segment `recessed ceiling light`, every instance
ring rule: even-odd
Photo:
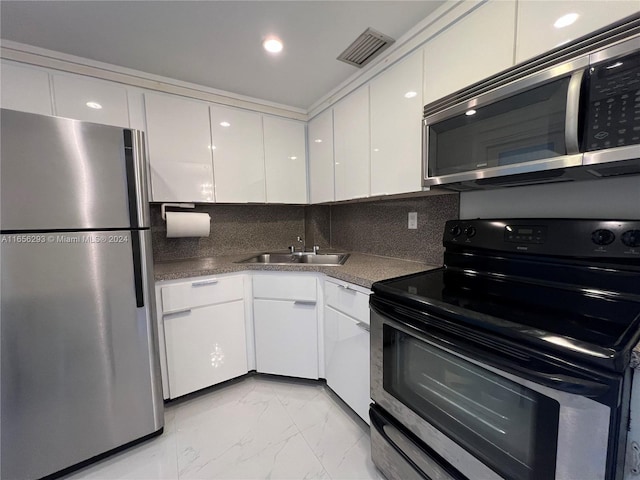
[[[554,22],[554,27],[559,29],[562,28],[566,27],[572,24],[578,19],[579,15],[580,14],[574,13],[569,13],[557,19],[555,23]]]
[[[225,121],[221,122],[220,121],[220,126],[225,127],[229,127],[231,124],[229,122]]]
[[[322,143],[322,139],[315,139],[314,142],[317,143]]]
[[[91,101],[86,103],[86,106],[93,109],[102,109],[102,105],[96,102],[93,102]]]
[[[290,156],[289,159],[294,160],[298,159],[297,158],[297,156]]]
[[[281,40],[276,37],[269,37],[263,42],[263,46],[265,50],[271,53],[277,53],[281,52],[283,48],[283,44]]]
[[[375,152],[379,152],[379,148],[374,148],[373,151]]]
[[[467,116],[471,116],[477,113],[477,111],[473,109],[471,109],[465,112],[466,117]]]
[[[408,99],[413,98],[417,96],[417,92],[413,91],[410,91],[406,93],[405,92],[404,97]]]

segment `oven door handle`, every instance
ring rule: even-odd
[[[443,459],[438,460],[421,446],[415,443],[397,428],[393,425],[372,405],[369,411],[369,415],[371,420],[371,427],[375,429],[392,448],[417,472],[426,480],[468,480],[468,478],[460,473],[448,464],[444,466]],[[423,457],[428,457],[430,461],[425,461]]]
[[[509,348],[502,349],[495,344],[492,351],[488,351],[486,346],[479,343],[473,343],[463,337],[435,330],[429,323],[428,318],[434,315],[429,314],[422,318],[420,329],[408,328],[391,306],[375,304],[375,299],[370,299],[370,310],[382,317],[385,323],[410,335],[437,346],[446,348],[458,357],[474,358],[480,363],[555,390],[591,398],[598,398],[610,392],[611,388],[609,384],[591,380],[572,375],[565,369],[559,369],[555,371],[548,371],[554,367],[546,362],[537,361],[532,358],[526,361],[529,365],[525,364],[521,359],[509,352]],[[504,362],[495,362],[495,356],[498,350]]]
[[[556,390],[586,397],[595,398],[606,394],[611,389],[608,385],[562,374],[556,374],[545,372],[540,372],[524,367],[521,365],[516,365],[516,368],[526,374],[529,379],[537,383]]]

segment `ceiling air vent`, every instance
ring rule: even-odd
[[[367,28],[358,38],[337,57],[337,59],[354,66],[361,68],[396,41],[394,39],[371,28]]]

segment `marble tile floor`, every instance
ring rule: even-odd
[[[165,413],[165,432],[160,436],[73,473],[68,479],[142,480],[169,479],[295,479],[300,480],[323,479],[371,479],[380,480],[384,478],[371,462],[369,429],[365,423],[344,405],[324,383],[257,375],[251,375],[227,384],[167,405]]]

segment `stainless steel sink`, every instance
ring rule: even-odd
[[[287,253],[265,253],[243,260],[236,263],[250,263],[273,264],[286,264],[295,263],[298,261],[298,257],[294,256],[293,254]]]
[[[258,255],[236,262],[237,263],[259,264],[280,265],[290,265],[294,264],[305,265],[328,266],[336,266],[344,264],[348,258],[350,254],[316,254],[309,252],[281,253],[273,252],[275,253],[265,253]]]
[[[322,265],[340,265],[344,264],[350,254],[312,254],[308,255],[301,255],[299,263],[305,264]]]

